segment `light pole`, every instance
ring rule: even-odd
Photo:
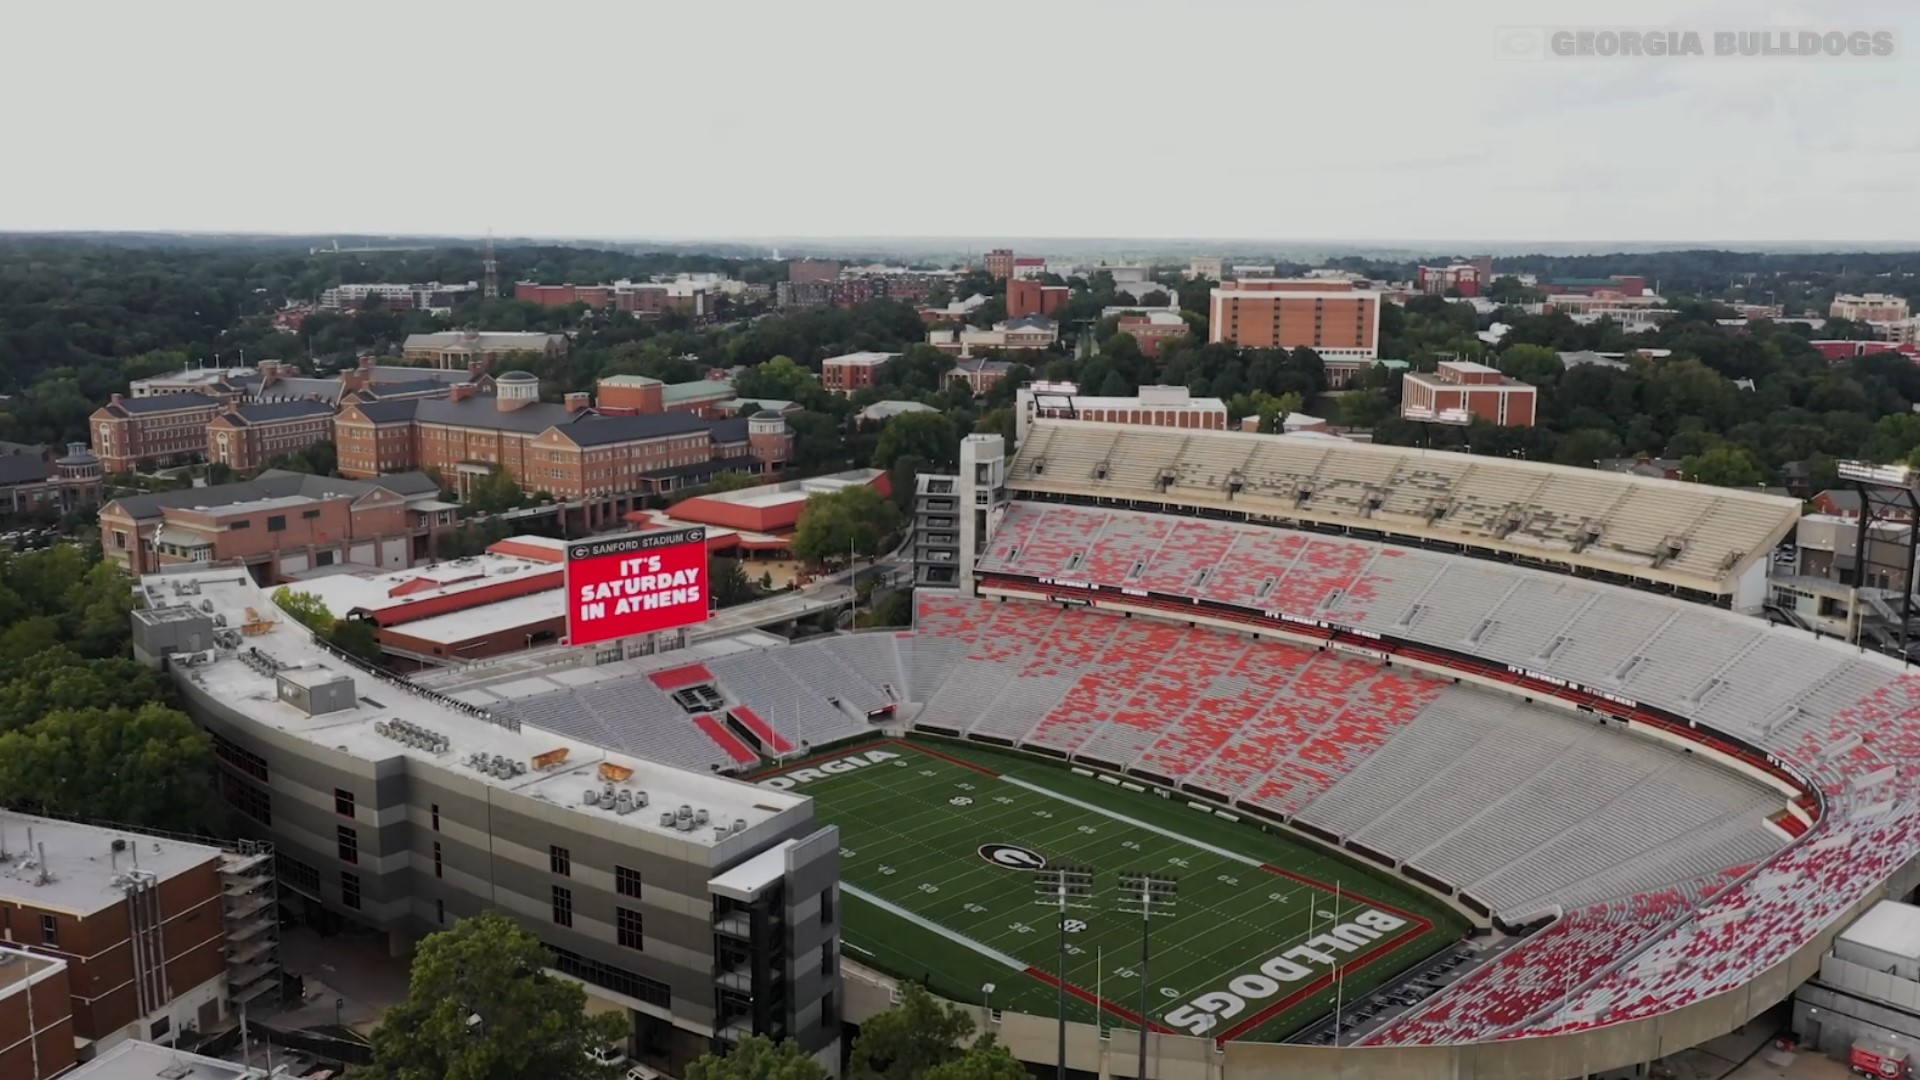
[[[1145,1080],[1150,1010],[1149,991],[1150,927],[1152,917],[1170,915],[1178,892],[1177,878],[1173,875],[1147,871],[1126,871],[1119,874],[1119,910],[1141,916],[1142,944],[1140,977],[1141,983],[1141,999],[1139,1023],[1139,1058],[1136,1080]]]
[[[983,1000],[986,1013],[986,1018],[988,1026],[992,1025],[993,1013],[991,1005],[991,994],[996,990],[996,983],[988,982],[982,985]]]
[[[1058,1005],[1058,1075],[1061,1080],[1066,1080],[1067,946],[1068,910],[1091,907],[1093,870],[1089,867],[1066,865],[1051,865],[1034,872],[1034,902],[1058,910],[1059,962],[1057,973]]]

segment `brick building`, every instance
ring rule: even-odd
[[[1118,331],[1132,335],[1144,355],[1157,358],[1167,342],[1185,339],[1189,331],[1188,324],[1177,311],[1151,311],[1120,316]]]
[[[205,454],[208,424],[222,408],[222,401],[200,392],[181,392],[132,399],[116,393],[89,417],[93,451],[108,473],[132,472],[149,465],[192,462]]]
[[[317,567],[349,564],[400,568],[430,559],[432,533],[456,525],[453,505],[438,501],[438,486],[417,471],[354,481],[270,469],[254,480],[211,487],[135,495],[113,500],[102,508],[99,519],[104,557],[134,574],[185,564],[233,561],[249,567],[260,581],[271,582]]]
[[[68,444],[67,453],[57,458],[44,446],[17,444],[0,444],[0,511],[17,514],[37,507],[67,510],[83,505],[98,503],[101,497],[104,469],[101,461],[81,443]]]
[[[1035,276],[1015,276],[1008,280],[1006,304],[1008,318],[1015,319],[1035,315],[1051,318],[1066,307],[1071,299],[1071,287],[1043,285]]]
[[[1908,301],[1903,297],[1887,294],[1870,293],[1862,295],[1837,294],[1829,306],[1829,317],[1868,322],[1896,322],[1908,319],[1910,314]]]
[[[1315,279],[1245,279],[1211,290],[1210,341],[1250,348],[1285,348],[1310,347],[1324,355],[1373,358],[1378,351],[1380,293],[1355,287],[1351,281]]]
[[[840,277],[842,267],[838,261],[815,259],[794,259],[788,263],[788,282],[794,284],[808,284],[831,283]]]
[[[1415,286],[1418,291],[1430,295],[1453,295],[1470,298],[1480,296],[1491,281],[1483,278],[1480,266],[1471,262],[1456,262],[1440,266],[1419,265],[1416,271]]]
[[[538,380],[523,371],[501,375],[491,397],[457,386],[450,398],[346,405],[334,421],[342,474],[369,478],[387,470],[434,468],[454,490],[464,492],[498,466],[525,490],[583,503],[587,526],[608,523],[647,495],[702,483],[717,472],[776,473],[792,459],[793,435],[780,415],[765,412],[748,418],[706,419],[696,411],[667,409],[663,386],[616,385],[605,389],[621,415],[608,415],[594,409],[587,393],[572,393],[560,405],[540,402]]]
[[[457,285],[430,282],[409,284],[391,283],[368,283],[344,284],[322,291],[319,300],[319,308],[326,311],[359,310],[371,299],[376,299],[384,306],[393,310],[421,310],[437,312],[450,311],[453,305],[464,300],[479,298],[480,287],[477,281]]]
[[[1023,442],[1031,422],[1036,418],[1073,420],[1195,430],[1228,430],[1228,406],[1219,398],[1195,398],[1184,386],[1143,386],[1135,396],[1121,397],[1082,395],[1077,385],[1070,382],[1032,382],[1016,392],[1016,442]]]
[[[965,382],[976,397],[984,396],[1004,380],[1014,366],[1012,362],[982,356],[957,358],[953,369],[948,374],[948,383]]]
[[[0,834],[17,857],[0,865],[0,925],[14,945],[64,962],[71,1020],[70,1045],[86,1057],[126,1039],[172,1040],[185,1026],[209,1031],[225,1019],[229,989],[229,929],[241,920],[223,904],[223,891],[229,884],[225,857],[217,848],[0,811]],[[270,895],[250,916],[274,917]],[[0,1067],[0,1077],[30,1076]]]
[[[1045,317],[1035,315],[1000,321],[989,329],[970,327],[936,327],[928,332],[926,343],[944,352],[961,357],[971,357],[975,350],[1041,350],[1049,348],[1058,341],[1058,325]]]
[[[990,278],[996,281],[1006,280],[1012,277],[1015,262],[1015,258],[1011,249],[999,248],[988,251],[985,256],[985,269]]]
[[[0,1076],[14,1080],[47,1080],[70,1069],[76,1062],[69,969],[65,962],[57,957],[43,956],[0,944]]]
[[[731,383],[723,380],[710,379],[684,383],[667,383],[646,376],[622,375],[606,377],[598,381],[593,403],[595,411],[604,416],[648,415],[658,413],[685,412],[710,420],[726,419],[739,411],[727,406],[737,396]],[[584,403],[585,394],[569,395],[578,403]]]
[[[491,369],[509,357],[530,353],[553,357],[565,356],[570,342],[566,335],[535,332],[510,332],[467,330],[408,335],[403,347],[403,356],[409,363],[447,370],[472,370],[476,364],[483,370]]]
[[[252,472],[277,456],[301,452],[319,443],[331,440],[333,407],[322,401],[308,399],[243,404],[228,407],[209,421],[204,438],[207,461],[224,464],[237,471]]]
[[[1532,427],[1535,421],[1536,387],[1507,377],[1496,368],[1474,362],[1444,361],[1433,374],[1410,372],[1403,375],[1401,417],[1418,421],[1465,425],[1476,418],[1502,426]]]
[[[822,361],[821,379],[823,387],[830,392],[845,394],[876,385],[881,371],[900,354],[883,352],[860,352],[828,358]]]

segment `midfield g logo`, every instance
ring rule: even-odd
[[[977,850],[978,855],[986,861],[998,867],[1016,870],[1033,871],[1044,869],[1047,864],[1046,860],[1042,855],[1027,848],[1005,844],[987,844],[980,846]]]

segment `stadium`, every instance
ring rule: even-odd
[[[1914,765],[1920,765],[1920,682],[1893,660],[1758,618],[1769,552],[1795,526],[1799,504],[1763,494],[1530,463],[1326,440],[1037,420],[1010,461],[996,436],[970,436],[943,504],[959,540],[958,589],[921,589],[912,630],[841,634],[789,644],[758,634],[709,637],[667,652],[552,665],[487,665],[441,677],[421,693],[538,741],[747,780],[777,803],[713,794],[782,817],[791,833],[838,830],[839,917],[840,1007],[852,1023],[885,1007],[902,978],[972,1007],[1023,1060],[1052,1065],[1062,1014],[1070,1067],[1135,1076],[1134,1031],[1148,1029],[1148,1076],[1570,1077],[1635,1066],[1736,1029],[1810,978],[1835,932],[1879,898],[1907,896],[1915,882]],[[1149,921],[1128,908],[1127,874],[1178,880],[1173,901]],[[676,1019],[696,1014],[699,976],[681,971],[659,995]],[[1066,911],[1035,886],[1049,868],[1088,875]]]

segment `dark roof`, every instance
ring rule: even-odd
[[[502,410],[497,407],[497,398],[479,395],[459,402],[448,399],[417,399],[410,403],[416,408],[415,417],[419,422],[467,426],[485,429],[537,434],[555,426],[578,422],[592,414],[586,413],[568,413],[562,405],[547,403],[530,403],[516,409]]]
[[[420,399],[403,399],[392,401],[377,401],[357,403],[354,407],[370,421],[376,424],[407,421],[416,418],[416,406],[420,403]]]
[[[41,457],[34,454],[0,454],[0,486],[10,486],[43,482],[52,474],[52,467]]]
[[[186,392],[137,398],[124,398],[116,405],[108,406],[109,410],[117,408],[129,415],[153,413],[199,408],[214,408],[218,403],[214,398],[195,392]]]
[[[1858,512],[1861,507],[1861,499],[1858,490],[1839,488],[1824,490],[1816,494],[1815,498],[1823,498],[1832,504],[1835,508],[1840,510]]]
[[[441,384],[457,384],[472,381],[472,377],[465,368],[440,369],[434,368],[388,365],[375,365],[368,369],[372,383],[430,381]]]
[[[611,417],[596,415],[585,421],[576,423],[566,429],[565,435],[578,445],[587,446],[688,434],[719,426],[689,413],[671,412],[656,414]]]
[[[778,420],[782,418],[780,413],[767,409],[763,409],[751,415],[750,419],[757,420]]]
[[[269,423],[292,419],[332,415],[333,409],[327,402],[305,399],[263,402],[244,404],[232,410],[228,415],[236,416],[246,424]]]
[[[316,498],[345,495],[356,498],[377,489],[385,489],[402,496],[428,494],[438,490],[437,485],[423,473],[415,472],[388,475],[369,480],[355,480],[318,476],[281,470],[266,470],[255,479],[217,486],[135,495],[114,500],[128,515],[137,520],[157,517],[166,509],[229,505],[237,502],[300,495]]]
[[[359,393],[372,395],[377,399],[447,393],[450,384],[436,380],[417,380],[405,382],[375,382]]]
[[[748,420],[742,416],[710,422],[712,440],[716,443],[733,443],[747,441],[749,432]]]

